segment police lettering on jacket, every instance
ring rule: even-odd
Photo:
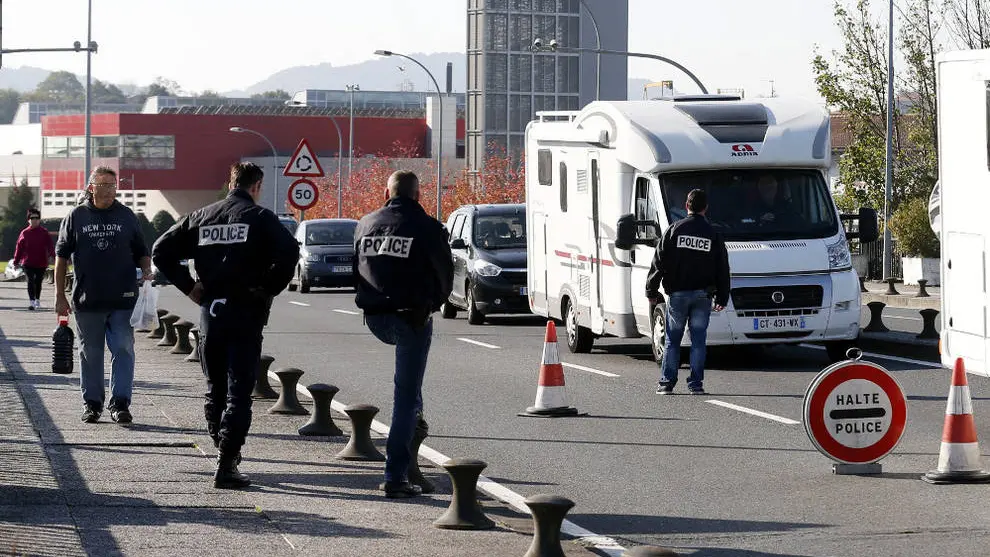
[[[209,225],[200,227],[198,244],[200,247],[218,244],[235,244],[247,242],[250,225],[246,224],[229,224],[225,225]]]
[[[364,257],[387,256],[403,258],[409,258],[414,238],[401,237],[397,236],[380,236],[374,237],[368,236],[360,239],[359,246],[359,255]]]
[[[723,306],[728,302],[730,281],[727,251],[723,239],[704,216],[693,214],[669,226],[659,244],[647,279],[646,294],[648,298],[658,298],[661,284],[666,294],[681,291],[704,290],[714,293],[715,303]]]

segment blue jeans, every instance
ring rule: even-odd
[[[395,368],[392,418],[386,448],[385,482],[407,482],[407,471],[412,460],[411,445],[417,420],[417,412],[422,412],[422,385],[432,339],[433,323],[431,316],[423,326],[415,328],[395,314],[366,315],[366,322],[369,329],[378,339],[387,344],[395,346]]]
[[[109,311],[80,311],[75,314],[79,344],[81,393],[84,403],[102,409],[105,400],[104,342],[112,354],[110,382],[111,398],[107,408],[127,408],[130,403],[133,387],[135,362],[133,329],[130,324],[131,310],[111,310]]]
[[[680,359],[680,347],[686,327],[689,327],[691,340],[690,357],[691,372],[688,381],[689,389],[703,388],[704,370],[706,354],[706,338],[712,306],[712,300],[704,290],[678,291],[669,295],[667,301],[666,335],[660,383],[672,386],[677,382]]]

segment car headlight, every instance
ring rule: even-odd
[[[845,238],[841,238],[835,243],[827,246],[830,269],[846,268],[851,267],[851,255]]]
[[[491,277],[499,275],[503,269],[491,263],[484,260],[476,260],[474,263],[474,269],[480,276]]]
[[[311,263],[316,263],[320,261],[321,256],[317,254],[309,254],[306,258],[306,262]]]

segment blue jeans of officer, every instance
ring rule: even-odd
[[[382,342],[395,346],[395,363],[393,405],[392,418],[386,448],[385,482],[407,482],[407,470],[412,460],[411,445],[417,421],[416,413],[422,411],[422,385],[432,339],[433,323],[431,316],[423,326],[415,327],[396,314],[366,315],[367,328]]]
[[[80,311],[75,313],[75,317],[79,342],[81,392],[85,404],[102,411],[105,399],[104,346],[108,347],[112,355],[110,380],[111,398],[107,408],[128,409],[132,394],[135,362],[133,329],[130,324],[131,310],[109,310],[107,311]]]
[[[691,372],[688,378],[688,389],[702,389],[704,378],[704,370],[706,355],[706,339],[712,306],[712,300],[705,290],[676,291],[669,295],[667,301],[666,335],[660,383],[672,386],[677,382],[680,359],[680,347],[686,327],[689,329],[691,342],[690,355],[690,366]]]
[[[208,431],[222,453],[237,454],[243,445],[250,427],[252,416],[252,393],[260,360],[264,322],[264,312],[258,309],[255,304],[229,302],[211,304],[201,307],[200,342],[200,361],[207,383],[204,410]]]

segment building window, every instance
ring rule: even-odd
[[[146,197],[146,193],[138,193],[136,194],[137,198],[144,198]]]
[[[56,206],[63,206],[64,204],[64,202],[62,201],[55,201],[54,204]]]
[[[123,135],[120,140],[120,168],[143,169],[174,169],[175,161],[175,136],[141,135]]]
[[[68,137],[69,157],[72,158],[85,158],[85,137],[83,136]]]
[[[43,152],[45,158],[67,158],[69,153],[68,141],[68,137],[59,136],[43,137]]]
[[[51,193],[53,192],[44,192],[43,194],[43,198],[51,198],[53,194]]]
[[[118,158],[119,154],[119,146],[120,140],[119,136],[98,136],[92,138],[92,152],[94,157],[99,158]]]
[[[146,206],[146,202],[142,201],[138,201],[137,204],[138,207],[144,207]]]
[[[562,161],[559,166],[560,166],[559,186],[560,190],[560,211],[566,213],[567,211],[568,180],[567,177],[567,168],[566,163]]]

